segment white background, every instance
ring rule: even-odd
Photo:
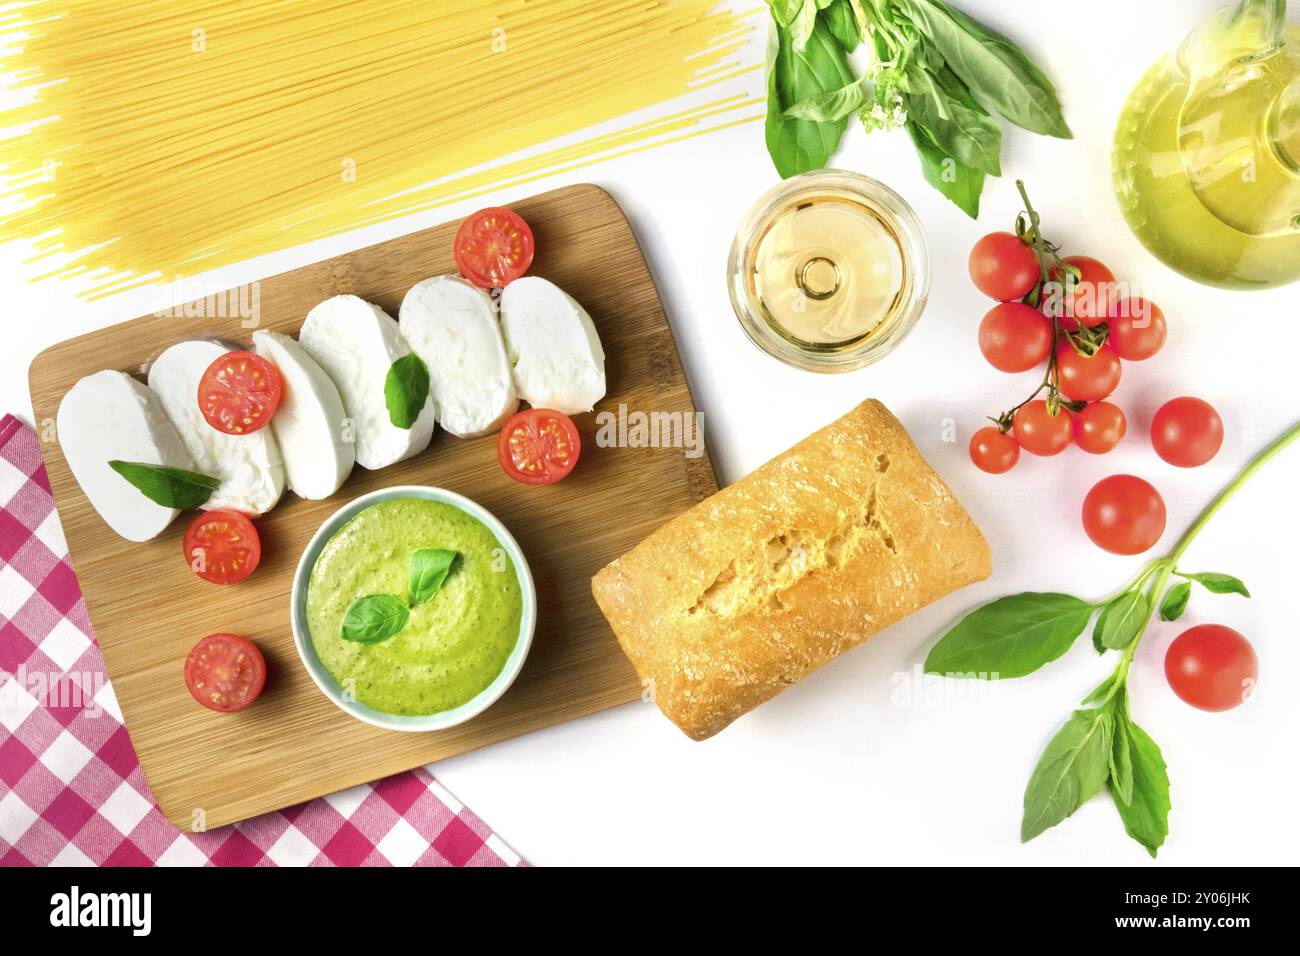
[[[1228,864],[1293,862],[1298,848],[1295,685],[1299,447],[1278,461],[1217,517],[1186,557],[1187,569],[1232,572],[1248,582],[1255,599],[1197,593],[1183,622],[1153,625],[1138,653],[1130,682],[1135,717],[1161,745],[1173,780],[1172,834],[1157,863],[1127,837],[1105,794],[1027,846],[1017,842],[1022,789],[1043,745],[1083,695],[1112,667],[1083,638],[1069,655],[1029,678],[995,685],[916,683],[920,662],[936,637],[964,611],[995,596],[1022,590],[1064,590],[1094,599],[1119,588],[1141,561],[1105,555],[1086,540],[1077,515],[1086,489],[1106,474],[1129,470],[1155,482],[1169,506],[1166,551],[1196,513],[1254,452],[1299,417],[1295,342],[1300,286],[1269,292],[1224,292],[1196,285],[1165,268],[1144,250],[1121,220],[1110,186],[1110,138],[1123,98],[1145,68],[1217,5],[1209,0],[1093,0],[1089,3],[964,0],[959,5],[1020,41],[1057,84],[1076,138],[1067,143],[1007,131],[1003,179],[989,182],[979,223],[970,221],[923,182],[907,136],[851,132],[834,164],[883,179],[915,205],[931,243],[935,283],[928,311],[904,346],[878,366],[838,377],[797,372],[763,356],[744,339],[727,301],[723,271],[732,232],[751,202],[776,181],[757,122],[495,195],[499,203],[570,182],[591,181],[608,188],[627,209],[663,294],[722,483],[734,480],[868,396],[891,406],[983,529],[994,553],[994,577],[914,614],[704,743],[691,743],[648,704],[634,704],[440,763],[436,775],[528,859],[536,864],[772,863]],[[1018,208],[1014,178],[1025,178],[1050,234],[1070,252],[1097,255],[1124,281],[1141,282],[1169,316],[1170,342],[1156,359],[1127,366],[1117,397],[1130,416],[1129,438],[1110,456],[1025,457],[1010,476],[985,476],[969,465],[964,444],[981,419],[1019,401],[1038,373],[1007,377],[985,365],[974,342],[977,322],[989,305],[968,282],[965,258],[979,234],[1010,227]],[[11,245],[0,251],[6,341],[0,360],[0,408],[31,418],[25,373],[34,354],[56,341],[158,308],[156,293],[137,293],[87,305],[60,285],[25,286]],[[1211,716],[1175,699],[1161,674],[1164,649],[1184,627],[1203,622],[1227,623],[1252,639],[1262,664],[1255,698],[1234,712]],[[1163,464],[1145,441],[1151,414],[1166,398],[1193,393],[1216,404],[1228,428],[1224,449],[1210,465],[1186,472]],[[220,271],[223,286],[248,281],[471,212],[482,199],[349,234]],[[736,82],[736,90],[762,93],[757,71]],[[957,422],[955,443],[943,440],[948,420]]]

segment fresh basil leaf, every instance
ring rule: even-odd
[[[1166,765],[1159,748],[1151,738],[1123,712],[1115,723],[1115,736],[1123,735],[1131,766],[1131,791],[1127,801],[1114,785],[1112,791],[1117,809],[1128,834],[1147,849],[1153,859],[1168,835],[1168,815],[1171,809],[1170,786]]]
[[[1199,583],[1209,591],[1216,594],[1239,594],[1248,598],[1251,596],[1244,583],[1239,579],[1230,575],[1218,573],[1191,573],[1175,572],[1179,576]]]
[[[412,607],[427,602],[440,590],[447,577],[457,552],[449,549],[434,548],[417,550],[412,554],[410,567],[409,600]]]
[[[1112,689],[1118,681],[1122,685],[1125,678],[1118,669],[1109,675],[1082,700],[1083,705],[1093,704],[1113,696]]]
[[[1188,606],[1191,590],[1191,582],[1184,581],[1173,586],[1166,592],[1160,608],[1160,618],[1165,621],[1175,621],[1182,615]]]
[[[171,467],[147,463],[110,460],[108,465],[149,499],[162,506],[184,510],[196,508],[204,504],[221,484],[220,479],[198,473]]]
[[[390,421],[398,428],[409,429],[414,425],[428,398],[430,387],[430,378],[427,366],[417,354],[411,353],[396,360],[390,368],[385,381],[385,399]]]
[[[908,64],[904,72],[906,87],[904,102],[909,118],[924,128],[938,147],[950,156],[974,170],[993,176],[1000,176],[1001,127],[969,95],[955,75],[945,68],[935,75],[914,62]]]
[[[1026,842],[1067,818],[1085,802],[1101,790],[1109,775],[1114,713],[1111,705],[1076,711],[1048,744],[1038,762],[1026,788],[1021,833],[1021,842]]]
[[[828,4],[823,4],[822,16],[831,35],[846,53],[853,53],[862,42],[863,29],[851,0],[833,0]]]
[[[1131,803],[1133,792],[1133,760],[1131,740],[1127,732],[1128,719],[1125,698],[1125,693],[1122,689],[1115,698],[1112,742],[1109,758],[1109,782],[1115,798],[1127,805]]]
[[[768,103],[765,130],[766,146],[778,172],[783,178],[824,167],[838,146],[847,124],[847,119],[823,122],[787,117],[784,111],[793,104],[848,85],[854,80],[843,50],[820,23],[815,25],[802,52],[793,51],[789,35],[775,20],[770,27],[768,49]]]
[[[833,122],[850,116],[860,110],[868,98],[865,80],[856,80],[846,86],[829,92],[820,94],[794,104],[784,111],[787,117],[823,122]]]
[[[1054,88],[1042,71],[1009,39],[939,0],[894,0],[894,10],[906,16],[936,48],[950,68],[966,85],[975,99],[987,109],[1032,132],[1070,139],[1072,135],[1062,115],[1061,107]]]
[[[924,178],[941,193],[948,198],[972,219],[978,218],[981,193],[986,175],[963,164],[943,151],[934,141],[930,134],[916,123],[908,121],[907,127],[920,159]]]
[[[1094,633],[1095,641],[1103,647],[1116,650],[1128,647],[1144,628],[1150,613],[1149,601],[1141,591],[1128,591],[1106,605],[1098,618]]]
[[[975,676],[985,679],[1013,678],[1026,675],[1063,655],[1087,625],[1094,610],[1093,605],[1066,594],[1030,592],[1005,597],[980,607],[966,616],[932,648],[924,664],[928,673]]]
[[[341,630],[343,639],[359,643],[372,644],[387,640],[399,633],[409,620],[409,612],[406,602],[394,595],[386,594],[364,596],[353,602],[346,613]]]

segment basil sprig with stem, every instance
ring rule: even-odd
[[[974,219],[986,175],[1000,176],[1001,126],[995,116],[1036,133],[1064,138],[1072,136],[1051,82],[1013,42],[940,0],[768,0],[771,16],[768,65],[767,149],[782,177],[824,167],[838,145],[850,118],[856,114],[867,130],[906,128],[917,149],[925,179]],[[871,49],[874,61],[864,75],[855,77],[847,57],[865,42]]]
[[[1170,786],[1166,766],[1157,744],[1131,717],[1126,683],[1135,652],[1157,609],[1165,620],[1175,620],[1186,608],[1194,581],[1212,593],[1250,595],[1244,583],[1227,573],[1179,571],[1182,556],[1213,517],[1261,468],[1300,437],[1299,422],[1266,447],[1210,503],[1167,555],[1150,561],[1121,590],[1095,603],[1058,593],[1023,593],[998,599],[971,612],[932,647],[925,664],[926,672],[961,678],[997,679],[1023,676],[1062,656],[1098,613],[1092,639],[1098,653],[1119,652],[1117,668],[1087,696],[1045,748],[1025,790],[1021,837],[1025,842],[1064,820],[1107,785],[1127,833],[1154,857],[1167,836]],[[1170,587],[1172,577],[1184,579]]]
[[[417,549],[411,556],[409,571],[409,597],[405,600],[393,594],[366,595],[353,601],[346,612],[341,628],[341,635],[345,640],[368,644],[381,643],[399,634],[407,626],[411,609],[432,599],[442,587],[458,554],[455,550],[439,548]]]

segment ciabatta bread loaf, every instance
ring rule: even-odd
[[[600,571],[593,580],[593,594],[625,651],[662,712],[694,739],[707,738],[832,658],[935,599],[990,575],[990,553],[984,538],[954,496],[925,461],[900,423],[878,401],[869,401],[657,530],[638,546]]]

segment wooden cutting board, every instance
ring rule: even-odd
[[[288,491],[274,510],[257,521],[264,548],[262,564],[249,580],[227,589],[196,579],[181,556],[181,537],[190,515],[182,515],[161,537],[141,545],[120,539],[95,513],[69,471],[51,428],[39,428],[53,493],[100,648],[142,768],[164,813],[178,828],[216,827],[637,699],[641,686],[590,595],[592,574],[667,520],[718,489],[708,455],[688,459],[681,448],[597,447],[597,414],[576,415],[584,452],[575,473],[554,487],[525,487],[505,478],[497,463],[494,436],[462,441],[439,431],[425,453],[375,473],[357,467],[341,490],[328,501],[302,501]],[[355,496],[401,483],[442,486],[480,502],[502,520],[524,549],[536,580],[539,608],[534,644],[522,673],[507,694],[484,714],[458,728],[423,734],[378,730],[343,713],[317,689],[296,656],[289,619],[291,577],[305,545],[326,517]],[[595,411],[693,412],[693,403],[662,305],[633,232],[614,199],[596,186],[580,185],[554,191],[513,205],[535,231],[537,252],[531,272],[556,282],[586,306],[598,329],[607,355],[608,394]],[[418,279],[455,270],[451,246],[458,223],[449,223],[263,280],[258,289],[259,327],[296,334],[308,309],[329,296],[352,292],[396,315],[402,296]],[[105,368],[138,373],[166,347],[188,337],[217,336],[248,344],[252,331],[237,317],[213,317],[217,303],[209,297],[206,306],[175,309],[176,316],[147,316],[59,344],[38,355],[30,370],[30,386],[37,423],[53,422],[61,397],[80,377]],[[182,676],[183,659],[198,638],[218,630],[244,634],[263,648],[270,673],[263,697],[247,711],[229,716],[206,711],[189,697]]]

